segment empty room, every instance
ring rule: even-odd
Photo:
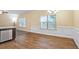
[[[0,10],[0,49],[78,49],[79,47],[79,10]]]

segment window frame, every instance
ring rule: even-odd
[[[20,28],[25,28],[27,23],[25,22],[27,22],[25,18],[24,17],[20,17],[18,21],[18,24]],[[20,26],[21,23],[19,23],[23,20],[24,25],[23,23],[22,25],[24,26]],[[22,20],[20,20],[21,18]]]
[[[47,23],[47,26],[46,26],[47,28],[45,29],[50,30],[48,26],[48,23],[53,23],[48,21],[48,16],[52,16],[55,17],[55,27],[51,29],[56,29],[56,15],[47,15],[47,20],[46,23]],[[40,29],[43,29],[43,28],[41,28],[41,24],[42,22],[40,21]],[[42,16],[43,17],[43,16]],[[41,19],[40,20],[41,20]]]

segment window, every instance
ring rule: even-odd
[[[15,26],[17,21],[18,15],[19,14],[8,14],[8,17],[9,15],[12,20],[13,26]]]
[[[41,29],[55,29],[56,25],[56,20],[55,16],[50,15],[48,16],[41,16]]]
[[[56,25],[56,21],[55,16],[48,16],[48,29],[55,29]]]
[[[47,16],[41,16],[41,29],[47,29]]]
[[[24,18],[19,18],[19,27],[26,27],[26,19]]]

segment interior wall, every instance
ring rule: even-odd
[[[19,16],[16,24],[16,28],[20,30],[27,31],[25,30],[30,30],[31,26],[31,20],[29,19],[30,17],[30,15],[22,14],[20,15]],[[20,17],[21,19],[21,17],[26,19],[26,27],[21,27],[23,28],[19,27],[19,21],[18,21]]]
[[[73,24],[74,24],[75,27],[79,27],[79,23],[78,24],[79,20],[78,21],[79,11],[78,10],[74,11],[74,21],[73,21],[73,11],[72,10],[60,10],[57,12],[57,14],[56,14],[56,24],[57,24],[57,26],[73,26]],[[33,10],[33,11],[21,15],[19,17],[25,17],[26,18],[26,23],[27,23],[26,27],[25,28],[21,28],[25,30],[28,30],[32,28],[36,28],[39,29],[40,28],[40,16],[45,16],[45,15],[48,15],[47,10]],[[7,14],[2,14],[2,15],[0,15],[0,26],[12,26],[13,25],[12,20],[11,18],[10,15],[7,15]],[[17,21],[17,28],[19,28],[19,26]],[[74,23],[73,23],[74,22]]]
[[[74,26],[78,28],[79,28],[79,10],[74,10]]]
[[[28,30],[32,28],[33,28],[39,29],[40,27],[40,16],[47,15],[48,15],[48,12],[45,10],[37,10],[30,12],[19,16],[21,17],[25,17],[27,21],[26,29],[25,27],[24,30]],[[57,12],[56,17],[56,22],[57,26],[73,26],[73,14],[71,10],[61,10]],[[18,29],[18,26],[17,27]]]
[[[56,18],[57,26],[73,26],[73,11],[71,10],[61,10],[56,13]]]
[[[0,16],[0,26],[12,26],[13,25],[12,20],[10,16],[11,15],[3,14],[1,15]]]
[[[38,29],[40,28],[40,16],[44,16],[47,15],[47,11],[43,10],[38,11],[40,10],[34,10],[30,12],[19,16],[20,17],[25,17],[27,22],[26,21],[27,24],[25,28],[19,28],[24,30],[27,31],[25,30],[35,29],[33,28]],[[16,24],[19,25],[17,27],[20,25]]]
[[[30,13],[29,14],[29,18],[28,19],[32,21],[30,21],[31,23],[31,28],[34,29],[40,29],[40,17],[43,16],[47,16],[47,14],[48,16],[47,11],[43,10],[44,11],[33,11]]]

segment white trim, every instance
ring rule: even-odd
[[[72,26],[57,26],[57,28],[75,28]]]
[[[25,28],[21,29],[23,28],[18,28],[15,30],[25,31],[27,31],[23,29]]]
[[[79,28],[78,27],[74,27],[74,28],[79,34]]]
[[[74,31],[75,33],[73,37],[74,37],[74,40],[76,44],[78,47],[79,49],[79,28],[78,27],[74,27]]]

